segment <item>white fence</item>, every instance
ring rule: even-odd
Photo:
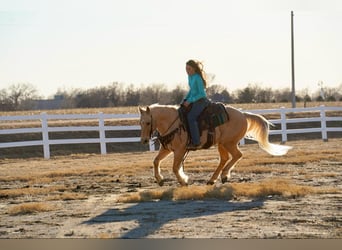
[[[44,158],[50,159],[50,145],[78,144],[89,143],[95,143],[100,144],[101,154],[107,154],[106,143],[121,143],[140,142],[140,137],[106,138],[106,131],[125,131],[132,130],[136,131],[140,130],[140,125],[122,126],[105,126],[105,120],[126,119],[138,119],[140,114],[105,114],[101,113],[95,114],[73,114],[55,115],[43,113],[37,115],[15,116],[0,116],[0,122],[13,122],[30,121],[34,120],[40,122],[40,127],[24,128],[0,129],[0,135],[35,133],[42,133],[42,140],[21,141],[11,142],[0,142],[0,148],[5,148],[31,146],[43,146]],[[280,114],[280,119],[270,120],[273,124],[280,124],[280,130],[271,130],[269,135],[275,135],[280,134],[282,137],[282,142],[287,142],[287,134],[298,134],[320,132],[323,140],[327,140],[328,136],[327,132],[342,132],[342,126],[327,127],[327,121],[342,122],[342,107],[331,107],[319,106],[321,107],[286,109],[287,108],[259,110],[247,110],[250,112],[261,114]],[[49,139],[49,133],[56,132],[74,132],[77,131],[96,131],[100,134],[98,138],[62,139]],[[96,120],[98,125],[94,126],[78,126],[52,127],[48,125],[51,120],[67,121],[76,120]],[[307,123],[310,122],[320,122],[320,127],[288,129],[286,124],[293,123]],[[319,116],[303,118],[287,118],[287,113],[299,113],[302,112],[311,112],[315,113],[319,112]],[[327,111],[337,111],[339,116],[327,117]],[[155,150],[154,144],[150,141],[150,150]],[[240,143],[244,145],[244,138]]]
[[[132,119],[139,119],[139,114],[105,114],[101,113],[95,114],[64,114],[58,115],[42,113],[37,115],[15,116],[4,116],[0,117],[0,121],[15,121],[19,122],[24,121],[40,121],[41,127],[27,128],[6,129],[0,130],[0,135],[34,133],[42,133],[42,140],[21,141],[11,142],[0,142],[0,148],[20,147],[31,146],[36,146],[43,145],[44,158],[49,159],[50,157],[50,145],[78,144],[91,143],[96,143],[100,145],[101,154],[107,154],[106,143],[119,143],[140,142],[140,137],[106,138],[106,131],[117,131],[140,130],[140,126],[136,125],[128,126],[105,126],[105,120]],[[100,134],[98,138],[61,139],[49,139],[49,133],[54,132],[79,132],[82,131],[96,131]],[[54,127],[48,126],[48,122],[53,120],[66,121],[97,121],[98,126],[76,126]],[[154,145],[150,142],[150,150],[154,150]]]

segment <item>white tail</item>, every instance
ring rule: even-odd
[[[293,147],[289,146],[281,145],[274,144],[269,142],[268,138],[269,134],[269,126],[273,124],[271,123],[264,118],[264,117],[260,115],[247,112],[244,112],[244,116],[245,115],[247,119],[248,125],[247,131],[245,136],[246,138],[254,140],[258,142],[260,147],[267,152],[272,155],[279,156],[284,155]]]

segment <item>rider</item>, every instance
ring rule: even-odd
[[[203,67],[202,63],[194,60],[189,60],[186,64],[186,70],[188,77],[189,91],[186,96],[182,103],[186,108],[191,106],[191,110],[188,113],[187,118],[192,141],[186,148],[190,150],[195,150],[200,148],[200,137],[198,125],[197,120],[198,117],[205,108],[208,102],[206,93],[205,89],[206,87],[205,72],[203,71]]]

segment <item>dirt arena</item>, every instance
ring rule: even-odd
[[[212,174],[218,162],[218,155],[215,148],[205,151],[191,152],[185,162],[185,173],[190,176],[191,184],[184,189],[180,188],[171,170],[172,157],[167,158],[162,164],[162,173],[165,178],[165,187],[160,187],[155,183],[152,171],[152,162],[156,152],[113,154],[103,156],[94,154],[81,154],[59,157],[48,160],[39,158],[21,159],[0,159],[0,238],[302,238],[342,238],[342,179],[341,172],[342,162],[341,139],[330,139],[328,143],[317,140],[291,141],[286,144],[294,147],[286,156],[280,157],[269,156],[254,144],[241,146],[244,156],[233,172],[232,178],[228,184],[222,184],[218,181],[214,187],[207,187],[206,183]],[[133,198],[147,192],[153,193],[159,190],[167,190],[187,192],[186,198],[178,198],[173,195],[159,199],[154,198],[135,201]],[[215,190],[230,190],[229,195],[216,197],[196,196],[196,191],[208,189]]]

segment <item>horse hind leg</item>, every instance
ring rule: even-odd
[[[229,146],[228,150],[232,157],[232,158],[222,171],[221,178],[222,183],[223,183],[227,182],[230,178],[231,176],[231,172],[238,162],[242,157],[242,153],[241,152],[238,148],[237,144],[234,144],[234,146]]]
[[[209,185],[213,185],[217,179],[223,168],[227,163],[229,159],[229,154],[227,150],[220,144],[218,145],[218,149],[220,156],[220,160],[219,164],[214,173],[210,179],[207,183]]]

